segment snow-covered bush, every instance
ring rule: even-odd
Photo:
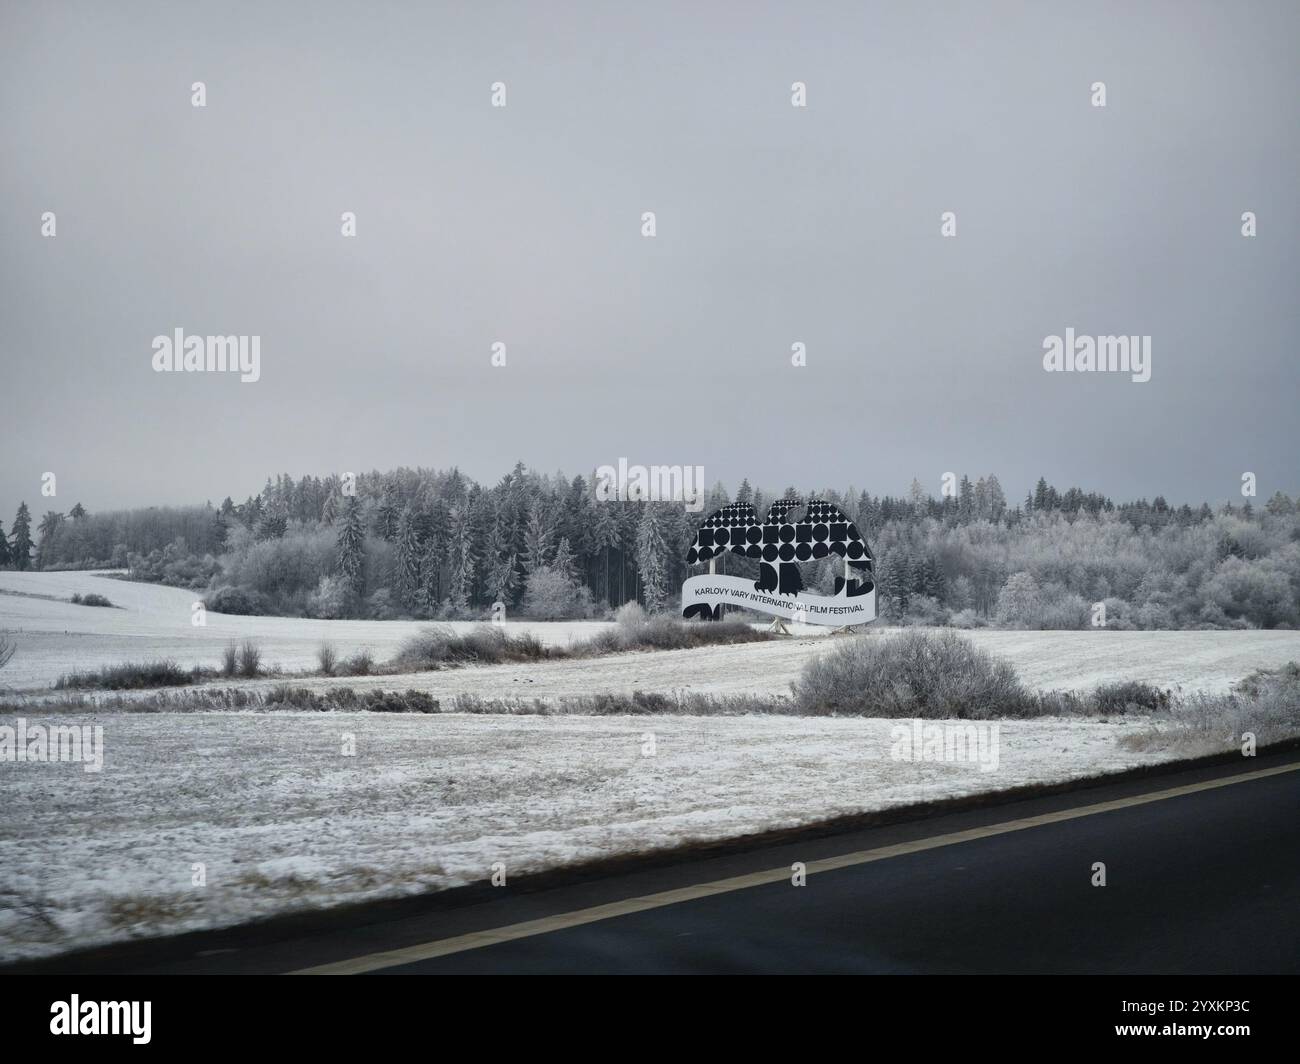
[[[1072,630],[1082,629],[1089,626],[1091,618],[1091,607],[1080,595],[1063,591],[1058,585],[1054,585],[1055,594],[1044,594],[1040,603],[1038,614],[1032,627],[1047,630],[1057,629]]]
[[[308,596],[305,613],[312,617],[324,619],[336,619],[352,615],[355,608],[355,593],[340,576],[322,576],[315,591]]]
[[[535,661],[548,656],[547,648],[531,633],[510,631],[505,625],[482,624],[467,630],[457,630],[448,625],[430,625],[405,641],[396,659],[401,667],[411,669],[435,669],[447,665],[465,663],[489,664],[502,662]]]
[[[387,620],[394,619],[400,616],[400,611],[395,607],[392,593],[388,587],[381,587],[373,592],[367,597],[365,605],[365,613],[368,618],[378,620]]]
[[[1041,607],[1040,593],[1037,582],[1029,572],[1021,571],[1011,575],[998,593],[995,613],[1001,623],[1019,627],[1032,627],[1037,621]]]
[[[207,595],[205,601],[206,608],[212,612],[239,615],[252,615],[263,614],[269,611],[269,603],[264,595],[252,590],[241,587],[223,586]]]
[[[864,716],[985,719],[1028,715],[1036,704],[1009,663],[975,647],[970,641],[952,631],[930,632],[908,630],[895,635],[851,637],[828,653],[809,661],[792,690],[799,712],[810,715],[842,714]]]
[[[633,600],[623,604],[614,612],[614,619],[622,628],[636,628],[646,623],[648,614],[639,603]]]
[[[910,599],[903,619],[906,624],[932,627],[948,624],[951,612],[934,598],[926,595],[913,595]]]
[[[546,620],[583,619],[592,616],[593,608],[590,591],[561,572],[546,566],[541,566],[532,572],[527,579],[522,605],[523,614],[533,619]]]

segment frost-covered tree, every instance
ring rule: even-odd
[[[38,535],[39,539],[36,555],[36,565],[38,569],[44,568],[51,563],[50,550],[52,542],[65,520],[65,516],[62,512],[48,511],[42,519],[38,527]]]
[[[337,537],[337,560],[338,568],[351,590],[358,595],[363,594],[365,581],[364,569],[365,539],[358,499],[354,496],[348,499]]]
[[[509,606],[512,602],[519,583],[516,554],[510,550],[509,537],[500,511],[493,525],[484,559],[486,584],[485,591],[489,602],[494,604],[499,602]]]
[[[1000,521],[1007,507],[1007,500],[1005,495],[996,475],[990,475],[987,479],[987,486],[989,501],[990,516],[993,521]]]
[[[1276,516],[1293,514],[1296,506],[1287,494],[1279,490],[1270,498],[1265,507],[1267,513]]]
[[[395,588],[399,601],[410,609],[420,606],[421,572],[421,548],[413,515],[409,506],[404,508],[399,518],[396,539],[395,568]]]
[[[335,486],[331,486],[323,504],[321,514],[321,521],[328,525],[332,525],[336,519],[342,497]]]
[[[960,481],[958,503],[958,511],[959,519],[964,523],[968,523],[976,514],[976,502],[974,489],[968,476],[963,475]]]
[[[1022,626],[1032,626],[1037,620],[1041,607],[1039,588],[1032,574],[1024,571],[1012,573],[997,596],[996,613],[999,622]]]
[[[652,612],[662,611],[667,603],[667,575],[668,547],[665,535],[663,515],[658,504],[645,502],[637,531],[636,549],[638,569],[646,608]]]
[[[567,537],[562,537],[558,545],[554,557],[550,563],[550,568],[562,575],[565,579],[575,583],[579,583],[576,558],[571,548]]]
[[[583,618],[590,616],[592,608],[590,592],[574,580],[551,567],[543,566],[531,573],[527,580],[522,606],[525,615],[538,620],[553,620]]]
[[[419,603],[424,612],[431,614],[436,610],[441,598],[441,586],[443,550],[440,540],[435,536],[431,536],[425,541],[420,558],[420,582]]]
[[[547,564],[553,533],[553,529],[543,509],[542,503],[538,502],[530,510],[524,532],[524,552],[522,557],[523,567],[526,573],[530,573],[543,565]]]
[[[31,523],[30,512],[26,503],[22,501],[16,513],[11,534],[11,560],[16,569],[25,570],[30,567],[31,553],[34,545],[31,535]]]
[[[468,610],[471,601],[476,564],[468,509],[462,505],[451,514],[450,553],[451,576],[449,587],[448,602],[454,612],[462,613]]]
[[[374,530],[376,535],[387,541],[393,541],[397,534],[398,522],[400,518],[400,509],[398,501],[393,492],[386,490],[383,494],[374,512]]]
[[[620,542],[617,514],[614,503],[602,502],[595,505],[593,513],[593,519],[589,534],[590,547],[603,557],[603,596],[606,602],[612,603],[610,580],[610,566],[611,554]]]
[[[288,519],[287,509],[284,503],[277,499],[270,504],[258,527],[258,534],[261,539],[278,539],[283,537],[287,529]]]
[[[919,518],[924,515],[926,506],[927,496],[919,480],[914,477],[909,488],[909,501],[914,517]]]

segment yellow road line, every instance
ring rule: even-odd
[[[290,974],[360,974],[567,929],[621,916],[790,879],[791,869],[782,867],[626,899],[571,912],[330,963],[301,970]],[[1129,797],[876,848],[808,862],[805,871],[810,875],[1089,816],[1300,770],[1300,762]]]

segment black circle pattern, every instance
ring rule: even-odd
[[[704,562],[728,550],[747,557],[790,562],[824,558],[832,553],[850,560],[856,568],[870,571],[873,567],[873,558],[868,545],[854,524],[833,504],[817,500],[806,500],[807,510],[794,525],[785,521],[785,515],[793,508],[805,506],[805,500],[785,499],[772,504],[762,522],[751,503],[730,503],[709,516],[700,527],[686,557],[688,564]]]

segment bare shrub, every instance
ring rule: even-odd
[[[249,679],[255,677],[261,672],[262,653],[259,645],[251,639],[245,639],[238,648],[238,674]]]
[[[862,716],[986,719],[1032,715],[1037,709],[1036,700],[1020,682],[1011,664],[980,650],[963,637],[947,630],[938,633],[907,631],[882,639],[855,637],[808,663],[793,688],[797,711],[810,716],[838,714]]]
[[[549,653],[537,637],[528,633],[510,633],[501,625],[478,625],[465,631],[459,631],[449,625],[436,625],[423,629],[404,643],[396,658],[397,664],[406,669],[432,669],[459,664],[490,664],[508,662],[534,661],[561,655]]]
[[[238,673],[238,666],[239,650],[236,643],[232,641],[223,648],[221,671],[222,675],[228,678],[233,677]]]
[[[73,594],[70,601],[74,604],[95,607],[113,607],[112,602],[105,596],[95,593],[89,593],[84,595],[78,594]]]
[[[172,660],[145,663],[126,663],[114,666],[107,666],[96,670],[63,674],[55,683],[55,689],[95,688],[113,690],[127,690],[186,685],[196,681],[198,677],[196,673],[186,670]]]
[[[601,632],[590,639],[573,647],[573,653],[579,656],[640,650],[682,649],[714,645],[768,641],[772,635],[736,618],[719,621],[686,621],[666,615],[648,616],[642,612],[621,617],[616,627]]]
[[[1108,715],[1117,715],[1129,713],[1148,714],[1168,710],[1170,703],[1170,692],[1139,681],[1122,681],[1099,685],[1091,692],[1090,701],[1096,712]]]
[[[340,671],[343,675],[356,676],[364,676],[369,675],[374,671],[375,663],[372,651],[368,648],[361,648],[339,666]]]
[[[318,648],[317,653],[318,666],[322,674],[327,676],[332,675],[337,664],[337,654],[333,644],[324,641]]]
[[[1239,747],[1246,733],[1253,735],[1256,748],[1300,735],[1300,665],[1293,661],[1280,669],[1254,673],[1225,694],[1212,695],[1198,692],[1175,701],[1151,729],[1127,736],[1121,741],[1126,748],[1137,750],[1170,749],[1191,755],[1224,751]]]
[[[625,603],[616,610],[614,616],[615,621],[621,626],[634,628],[645,623],[648,615],[643,607],[634,600]]]
[[[460,713],[513,715],[552,715],[571,714],[588,716],[672,714],[706,716],[725,716],[763,714],[789,714],[793,712],[790,699],[760,695],[717,695],[695,692],[662,693],[635,691],[629,693],[606,693],[562,698],[551,701],[534,698],[487,698],[469,693],[457,694],[452,703],[452,711]]]

